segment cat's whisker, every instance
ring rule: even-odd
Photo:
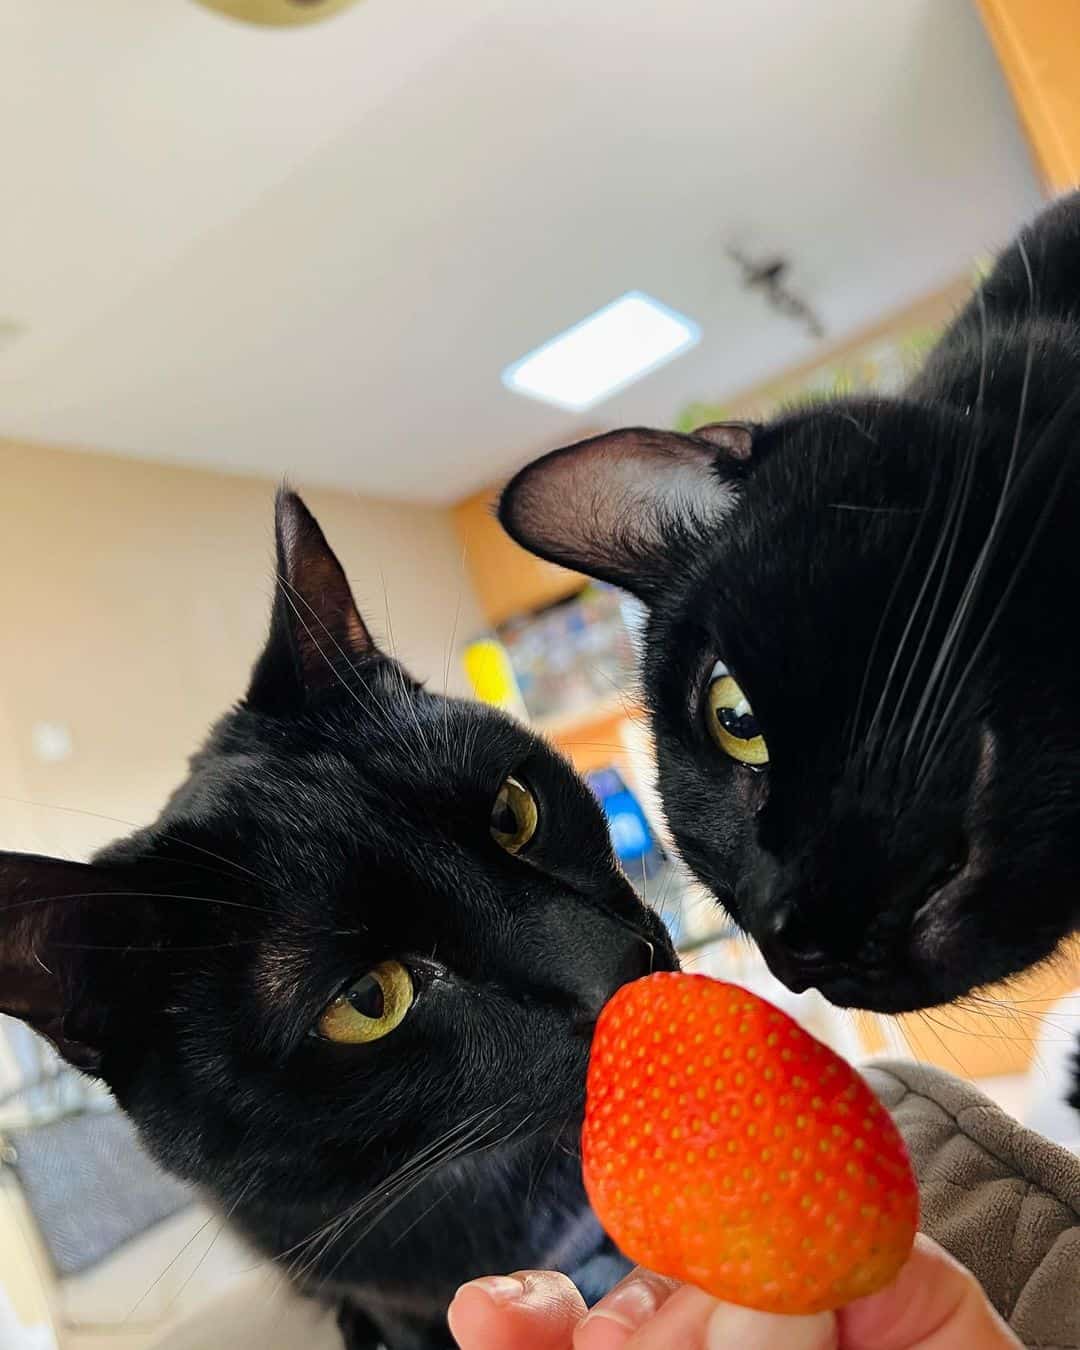
[[[965,483],[970,487],[969,467],[974,457],[972,452],[981,434],[983,408],[988,370],[987,316],[984,296],[980,290],[975,294],[980,318],[980,359],[979,380],[966,452],[960,457],[954,470],[942,525],[923,579],[900,637],[864,741],[869,755],[873,754],[878,724],[888,700],[941,554],[952,534],[954,545],[959,533],[959,506],[966,500]],[[914,555],[938,487],[941,461],[939,456],[934,462],[925,515],[921,519],[883,612],[871,650],[852,728],[852,747],[857,733],[866,682],[875,660],[884,624]],[[907,662],[907,676],[899,696],[893,699],[893,712],[888,731],[879,739],[878,760],[889,744],[903,706],[907,691],[929,632],[947,579],[948,566],[946,562],[936,597],[931,607],[931,617],[924,623],[917,656]],[[954,518],[958,523],[954,533],[953,527]]]
[[[392,1246],[398,1246],[436,1207],[450,1196],[451,1192],[447,1187],[394,1238]],[[518,1128],[522,1127],[536,1113],[530,1112],[524,1119],[520,1126],[516,1126],[505,1136],[490,1147],[502,1147],[512,1139]],[[535,1131],[525,1137],[523,1142],[527,1142],[535,1135]]]
[[[298,608],[296,601],[302,603],[328,638],[351,673],[360,676],[351,656],[343,647],[311,604],[285,575],[279,572],[275,574],[283,597],[318,653],[327,666],[337,682],[362,707],[366,706],[351,685],[345,680],[337,666],[322,646],[311,627]]]
[[[360,673],[350,655],[343,647],[311,604],[289,580],[279,572],[276,579],[285,589],[283,596],[315,648],[334,676],[336,681],[364,711],[366,715],[371,716],[385,731],[392,732],[394,728],[388,718],[382,717],[377,699],[373,698],[366,703],[343,676],[297,607],[295,601],[302,603],[331,642],[349,671],[359,679]],[[395,661],[390,663],[390,669],[400,680],[402,692],[407,694],[402,673]],[[409,699],[407,705],[416,717]],[[393,645],[391,632],[391,653]]]
[[[312,629],[298,609],[293,596],[305,606],[330,640],[350,672],[359,678],[359,673],[351,657],[344,649],[311,604],[286,577],[278,572],[277,579],[285,589],[282,594],[319,655],[326,664],[337,682],[360,708],[386,731],[392,732],[393,728],[389,720],[380,716],[377,699],[363,700],[352,685],[345,679],[337,665],[323,647]],[[399,681],[402,695],[402,705],[410,712],[422,745],[428,747],[413,704],[410,690],[405,685],[404,675],[395,660],[389,663],[392,678],[396,677]]]
[[[241,1203],[247,1198],[254,1186],[254,1176],[241,1190],[239,1195],[226,1212],[220,1219],[219,1225],[211,1240],[199,1257],[191,1271],[186,1275],[170,1300],[166,1310],[170,1311],[175,1308],[190,1284],[204,1264]]]
[[[863,740],[867,750],[868,763],[877,745],[879,759],[890,738],[890,731],[879,737],[878,729],[887,708],[894,681],[898,677],[909,640],[914,630],[922,602],[932,580],[934,568],[948,533],[948,510],[945,524],[940,533],[925,574],[900,635]],[[908,555],[895,583],[882,617],[866,669],[868,675],[876,657],[878,645],[887,615],[897,595],[920,538],[923,524],[930,516],[930,506],[937,481],[936,469],[926,511],[909,547]],[[894,711],[890,729],[895,720],[899,700],[893,700]],[[958,475],[954,469],[953,485]],[[857,720],[852,727],[857,731]]]
[[[210,1214],[207,1218],[186,1241],[155,1278],[129,1310],[123,1320],[126,1324],[131,1319],[154,1290],[176,1265],[218,1215]],[[251,1191],[255,1178],[253,1177],[242,1189],[222,1220],[223,1227],[228,1220]],[[183,1287],[186,1288],[190,1275],[185,1281]]]
[[[447,645],[444,668],[442,718],[446,760],[451,761],[451,749],[449,723],[450,702],[449,697],[450,670],[456,651],[462,604],[462,590],[459,584],[456,599],[454,617]],[[463,547],[461,559],[461,569],[464,574],[465,562],[465,551]]]
[[[510,1102],[506,1102],[487,1111],[481,1124],[461,1138],[451,1140],[442,1151],[427,1160],[424,1166],[411,1168],[407,1181],[398,1183],[392,1193],[387,1193],[387,1185],[381,1186],[372,1201],[383,1201],[381,1206],[371,1215],[371,1206],[365,1204],[350,1215],[341,1231],[336,1233],[333,1241],[340,1240],[354,1223],[365,1221],[360,1232],[352,1235],[352,1240],[326,1274],[326,1278],[331,1278],[360,1242],[438,1169],[485,1145],[491,1137],[494,1121]],[[327,1243],[315,1259],[321,1261],[333,1243]],[[304,1274],[312,1266],[306,1265],[300,1269]]]
[[[78,815],[135,830],[143,828],[140,823],[91,810],[52,803],[44,803],[0,793],[0,800],[22,807]],[[182,847],[190,849],[225,865],[235,872],[249,876],[261,885],[271,886],[271,883],[235,860],[179,836],[164,832],[159,836],[163,841]],[[185,860],[182,864],[178,861],[152,855],[157,863],[176,861],[177,866],[206,866]],[[229,873],[215,873],[226,878]],[[133,854],[132,857],[149,856]],[[206,871],[215,871],[207,867]]]
[[[525,1201],[525,1209],[530,1210],[535,1195],[539,1192],[547,1169],[551,1166],[559,1146],[562,1129],[558,1129],[554,1131],[550,1147],[541,1163],[534,1173],[527,1191]]]
[[[415,705],[411,689],[407,686],[403,669],[397,661],[397,645],[395,637],[388,589],[385,574],[380,567],[380,578],[383,594],[385,621],[389,649],[395,660],[391,667],[392,677],[396,676],[399,683],[402,700],[402,705],[411,717],[421,746],[427,754],[434,756],[437,745],[429,742],[420,721]]]
[[[260,907],[237,901],[199,895],[133,889],[129,890],[95,891],[76,892],[57,895],[38,896],[26,901],[11,902],[5,905],[4,912],[10,913],[43,905],[71,901],[97,899],[119,899],[123,898],[157,900],[186,901],[258,913],[262,913]]]
[[[923,508],[915,507],[876,507],[853,503],[834,502],[827,504],[830,510],[847,511],[859,514],[878,515],[917,515],[922,513]]]
[[[978,432],[974,428],[962,457],[958,475],[959,487],[947,513],[938,542],[911,615],[912,623],[917,617],[920,630],[914,653],[905,657],[907,667],[905,676],[893,703],[892,715],[882,741],[883,746],[889,745],[902,717],[909,693],[920,673],[923,659],[953,574],[953,567],[976,480],[976,470],[982,445]],[[925,617],[921,613],[923,599],[932,580],[936,581]],[[903,752],[897,763],[898,768],[903,764]]]
[[[930,761],[930,755],[936,752],[939,759],[944,750],[939,748],[942,727],[949,727],[952,714],[973,672],[976,668],[1024,570],[1034,554],[1034,550],[1058,503],[1074,453],[1075,441],[1071,439],[1061,450],[1060,461],[1050,490],[1046,495],[1040,512],[998,601],[988,618],[970,657],[954,687],[940,719],[938,733],[923,761],[928,765],[922,770],[923,781],[930,780],[938,759]],[[1080,407],[1080,387],[1071,393],[1039,442],[1040,448],[1048,442],[1053,446],[1053,435],[1060,428],[1067,430]]]
[[[1033,369],[1035,349],[1035,329],[1030,328],[1026,347],[1024,371],[1019,398],[1016,426],[1010,452],[996,506],[983,546],[979,551],[934,665],[927,680],[923,695],[916,710],[902,758],[907,755],[916,734],[922,734],[922,724],[931,696],[935,701],[926,723],[932,729],[958,652],[960,642],[972,612],[983,578],[997,542],[1018,463]],[[1027,251],[1021,239],[1018,248],[1025,269],[1032,306],[1035,301],[1035,284]]]
[[[457,1123],[443,1134],[413,1155],[407,1162],[393,1172],[375,1189],[366,1193],[343,1212],[334,1216],[314,1232],[293,1246],[277,1253],[275,1259],[280,1261],[297,1250],[304,1249],[302,1256],[308,1255],[308,1249],[329,1234],[331,1243],[337,1239],[339,1229],[346,1226],[377,1201],[386,1190],[409,1181],[415,1173],[424,1171],[433,1157],[437,1158],[448,1143],[455,1144],[461,1135],[467,1136],[477,1123],[489,1119],[490,1108],[485,1108],[476,1112]],[[323,1248],[313,1258],[318,1260]]]
[[[176,1253],[168,1262],[129,1309],[121,1321],[127,1324],[147,1299],[208,1227],[213,1223],[218,1216],[212,1212],[187,1239]]]
[[[91,943],[74,943],[57,941],[52,945],[59,951],[161,952],[160,945],[132,943],[113,944]],[[233,949],[245,946],[258,946],[263,939],[255,938],[244,939],[236,938],[225,942],[196,944],[170,944],[169,951],[186,953]]]
[[[462,1160],[466,1155],[479,1151],[503,1147],[512,1140],[517,1133],[524,1129],[536,1112],[529,1112],[515,1125],[500,1137],[493,1139],[488,1135],[463,1143],[427,1171],[410,1190],[409,1194],[430,1177],[432,1172],[450,1163]],[[360,1241],[382,1222],[388,1213],[400,1203],[399,1197],[395,1197],[387,1209],[375,1216],[360,1235],[356,1238],[356,1242]],[[414,1220],[395,1240],[395,1245],[412,1230],[418,1220]],[[527,1135],[525,1139],[526,1143],[531,1136]]]
[[[969,1076],[967,1068],[955,1051],[941,1035],[941,1030],[950,1030],[945,1024],[938,1023],[928,1010],[921,1010],[918,1014],[919,1019],[931,1034],[945,1055],[949,1057],[956,1066],[960,1077],[965,1078]]]

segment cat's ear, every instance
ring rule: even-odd
[[[133,894],[131,880],[111,868],[16,853],[0,853],[0,1011],[23,1021],[48,1038],[65,1058],[84,1070],[97,1068],[110,1011],[95,998],[88,963],[93,954],[131,942],[130,911],[122,898]]]
[[[691,435],[644,429],[629,429],[603,435],[548,454],[522,469],[503,491],[497,512],[504,528],[519,544],[545,559],[627,589],[649,604],[664,592],[666,569],[675,562],[678,543],[721,520],[735,504],[738,481],[745,476],[753,447],[754,428],[741,422],[705,426]]]
[[[270,636],[254,670],[246,702],[261,711],[278,714],[298,712],[309,694],[327,688],[348,676],[357,665],[379,654],[358,610],[345,573],[314,517],[297,494],[283,488],[277,495],[275,522],[277,570]]]

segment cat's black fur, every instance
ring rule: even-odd
[[[787,412],[766,425],[714,425],[691,435],[625,430],[556,452],[523,469],[503,495],[499,514],[510,535],[543,557],[629,588],[650,608],[643,679],[658,744],[660,788],[675,838],[690,866],[761,946],[774,971],[796,991],[815,985],[839,1004],[895,1012],[941,1004],[1044,960],[1080,923],[1080,378],[1080,195],[1052,205],[1004,254],[901,398],[846,398]],[[763,773],[728,759],[707,734],[702,702],[716,660],[728,665],[751,704],[771,756]]]
[[[675,965],[671,944],[655,916],[643,907],[614,861],[600,807],[564,762],[528,731],[489,709],[429,693],[373,645],[337,561],[298,497],[283,493],[278,503],[278,579],[271,634],[244,702],[220,721],[158,820],[85,865],[0,853],[0,1006],[46,1033],[69,1059],[101,1075],[164,1166],[200,1185],[263,1252],[279,1258],[305,1287],[342,1303],[341,1324],[351,1346],[407,1350],[450,1345],[444,1310],[458,1283],[489,1271],[561,1264],[597,1296],[622,1267],[587,1210],[575,1151],[591,1026],[605,999],[627,978]],[[387,958],[408,966],[419,995],[402,1024],[384,1039],[367,1045],[337,1045],[310,1033],[323,1008],[344,986]],[[537,835],[517,857],[502,850],[488,830],[496,791],[510,772],[528,784],[541,807]]]

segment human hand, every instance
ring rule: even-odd
[[[449,1311],[450,1327],[461,1350],[948,1350],[1023,1350],[1020,1343],[993,1309],[974,1277],[929,1239],[919,1235],[910,1259],[891,1286],[836,1313],[796,1318],[758,1313],[721,1303],[699,1290],[637,1269],[588,1313],[575,1286],[563,1276],[548,1272],[526,1272],[474,1281],[458,1291]]]

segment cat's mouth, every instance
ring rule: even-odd
[[[919,877],[896,883],[896,892],[889,896],[887,884],[872,909],[878,915],[907,914],[907,919],[873,925],[856,948],[838,955],[813,931],[803,931],[794,943],[781,925],[757,939],[772,973],[796,994],[815,989],[837,1007],[892,1014],[920,1011],[954,1001],[981,983],[970,951],[972,936],[965,915],[971,896],[993,870],[989,846],[980,824],[983,802],[992,782],[996,747],[992,733],[984,727],[980,738],[979,758],[963,820],[937,842],[936,861],[912,896]]]
[[[890,942],[891,953],[884,958],[861,952],[851,959],[836,958],[822,951],[793,955],[767,940],[759,944],[771,972],[796,994],[814,989],[836,1007],[891,1014],[919,1011],[946,1003],[969,992],[970,983],[956,978],[959,968],[955,958],[958,944],[963,941],[958,920],[959,904],[979,881],[984,871],[980,848],[973,846],[964,862],[926,896],[915,913],[906,932]]]

